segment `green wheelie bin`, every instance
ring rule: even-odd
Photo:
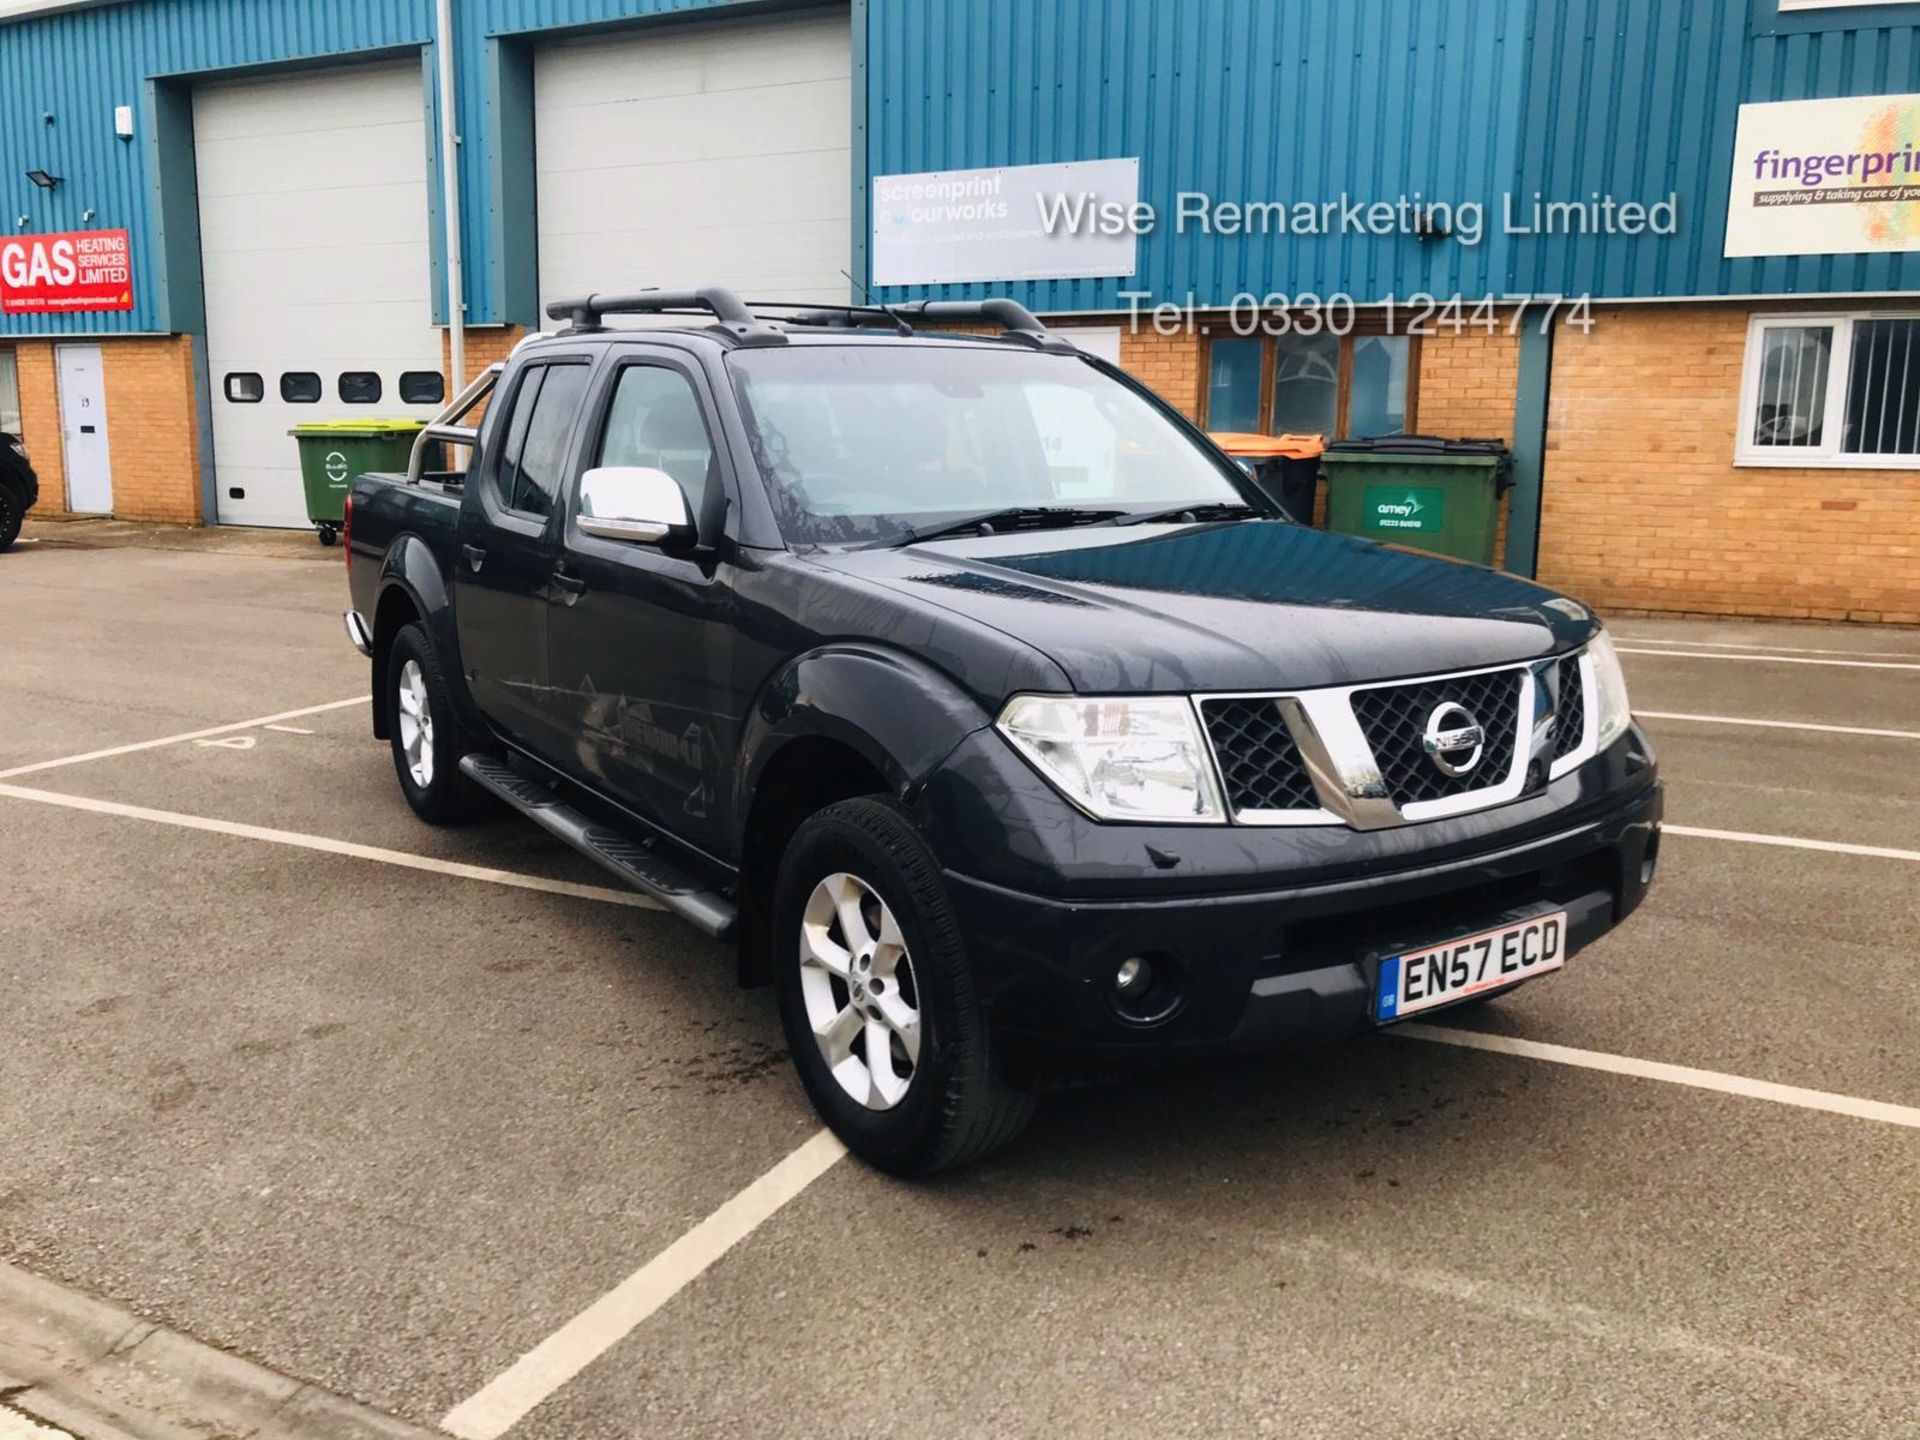
[[[1503,440],[1449,440],[1425,436],[1393,436],[1374,439],[1338,441],[1329,446],[1321,462],[1328,486],[1327,529],[1484,564],[1493,564],[1499,497],[1511,485],[1511,456]]]
[[[344,506],[353,476],[370,471],[406,471],[416,437],[426,422],[409,418],[321,422],[298,425],[288,432],[298,444],[307,511],[323,545],[334,545],[344,518]]]

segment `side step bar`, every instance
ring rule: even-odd
[[[524,776],[498,760],[472,754],[462,758],[459,769],[476,783],[637,890],[658,900],[667,909],[717,940],[731,940],[737,919],[737,908],[731,900],[702,886],[693,876],[652,849],[588,818],[539,781]]]

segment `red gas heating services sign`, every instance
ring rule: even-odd
[[[126,229],[0,237],[0,314],[45,314],[90,311],[123,311],[132,309],[130,241]]]

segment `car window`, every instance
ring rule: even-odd
[[[1026,387],[1025,396],[1043,447],[1053,495],[1065,501],[1097,501],[1102,499],[1105,479],[1119,470],[1120,433],[1102,412],[1097,401],[1083,389],[1062,384],[1038,383]]]
[[[510,505],[515,511],[540,516],[551,514],[559,488],[569,440],[591,371],[587,365],[557,365],[548,367],[545,379],[531,406],[531,418],[526,429]]]
[[[714,449],[702,416],[699,399],[689,380],[678,371],[654,365],[631,365],[621,372],[603,435],[597,463],[604,466],[644,466],[664,470],[679,483],[693,517],[701,516],[717,479]]]
[[[511,508],[528,429],[541,386],[548,372],[548,366],[528,367],[518,385],[498,463],[494,473],[495,498],[502,507]]]
[[[740,398],[755,463],[767,480],[778,523],[789,540],[826,543],[882,541],[965,515],[1005,507],[1060,505],[1148,513],[1177,505],[1239,502],[1247,493],[1222,462],[1137,392],[1077,357],[977,346],[843,345],[741,349],[726,358]]]

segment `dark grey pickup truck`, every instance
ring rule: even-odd
[[[38,479],[28,460],[24,444],[15,436],[0,430],[0,552],[10,548],[18,537],[25,515],[37,502],[39,491]]]
[[[714,290],[590,298],[553,307],[566,329],[526,340],[425,433],[411,475],[357,478],[349,507],[350,637],[372,659],[373,717],[410,805],[436,823],[504,802],[735,950],[743,981],[773,984],[798,1075],[821,1114],[859,1155],[897,1172],[923,1173],[981,1155],[1018,1133],[1053,1066],[1333,1037],[1493,996],[1559,968],[1638,906],[1656,870],[1663,795],[1607,635],[1582,605],[1521,579],[1293,525],[1178,412],[1005,300],[834,311],[748,305]],[[465,471],[421,472],[433,444],[465,448]],[[680,314],[675,327],[607,329],[621,313]],[[943,321],[1004,334],[930,334]]]

